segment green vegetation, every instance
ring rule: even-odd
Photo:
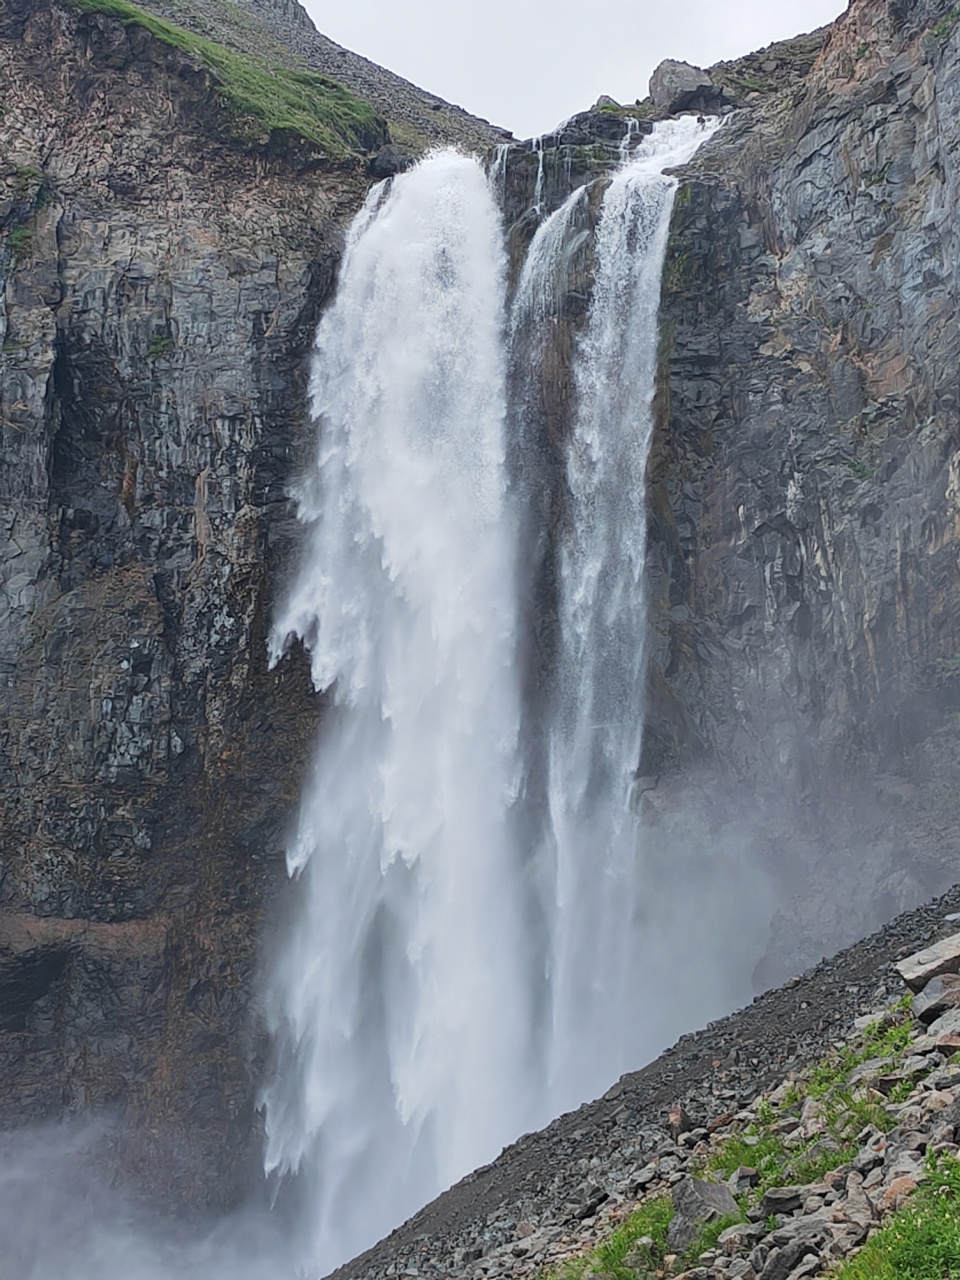
[[[39,169],[31,165],[25,165],[18,168],[15,174],[15,195],[18,200],[23,200],[33,188],[42,182],[43,175]]]
[[[757,1121],[742,1135],[730,1137],[713,1151],[702,1168],[704,1173],[726,1179],[742,1165],[757,1170],[757,1183],[740,1201],[743,1210],[758,1203],[768,1188],[790,1184],[806,1185],[820,1181],[826,1173],[851,1160],[857,1153],[856,1135],[869,1125],[886,1132],[895,1121],[876,1096],[849,1085],[850,1077],[859,1065],[872,1060],[890,1060],[887,1069],[891,1073],[910,1041],[909,996],[892,1010],[890,1024],[876,1023],[865,1030],[858,1044],[830,1054],[789,1085],[777,1109],[764,1099],[757,1107]],[[798,1144],[776,1129],[778,1119],[798,1110],[806,1098],[820,1102],[822,1132]],[[909,1080],[894,1086],[893,1100],[902,1101],[912,1088]]]
[[[949,1280],[960,1275],[960,1161],[945,1156],[928,1160],[927,1167],[929,1181],[918,1189],[907,1206],[899,1211],[887,1226],[869,1241],[860,1253],[843,1265],[837,1273],[836,1280]]]
[[[716,1248],[719,1237],[729,1227],[745,1220],[742,1215],[729,1215],[705,1224],[696,1238],[687,1249],[682,1260],[685,1266],[695,1264],[703,1253]]]
[[[12,253],[15,262],[20,262],[29,257],[32,249],[33,235],[31,230],[24,226],[18,226],[9,232],[6,238],[7,245]]]
[[[879,168],[864,175],[863,182],[868,187],[878,186],[883,184],[886,180],[892,161],[888,160]]]
[[[626,118],[630,117],[642,121],[652,119],[655,113],[652,100],[648,98],[642,101],[637,100],[634,105],[618,105],[604,104],[597,108],[598,113],[611,114]]]
[[[587,1255],[564,1262],[552,1275],[554,1280],[586,1280],[590,1277],[601,1277],[605,1280],[636,1280],[647,1272],[661,1268],[668,1250],[667,1233],[674,1213],[670,1195],[660,1195],[643,1203],[605,1240]],[[696,1238],[685,1251],[680,1260],[684,1266],[693,1265],[702,1253],[716,1247],[720,1234],[730,1226],[743,1220],[743,1216],[727,1216],[705,1224]]]
[[[170,351],[174,345],[173,340],[170,336],[162,335],[155,335],[151,340],[146,354],[148,359],[156,359],[165,357]]]
[[[660,1196],[643,1203],[603,1242],[587,1255],[564,1262],[554,1274],[557,1280],[581,1280],[585,1276],[601,1274],[614,1280],[637,1280],[637,1272],[642,1268],[655,1268],[661,1266],[666,1252],[666,1238],[673,1211],[672,1201],[669,1196]]]
[[[157,39],[197,58],[216,76],[226,103],[240,116],[257,122],[265,132],[284,131],[293,132],[324,149],[330,155],[342,157],[352,151],[365,151],[385,140],[385,127],[370,106],[335,82],[314,72],[292,70],[232,51],[219,44],[185,30],[140,9],[124,0],[71,0],[75,6],[85,12],[102,13],[143,28]]]
[[[767,81],[748,73],[743,74],[730,74],[724,77],[725,84],[731,88],[735,93],[744,94],[751,92],[767,93],[772,91],[772,87]]]
[[[747,1130],[720,1141],[691,1173],[723,1182],[742,1166],[756,1170],[755,1184],[739,1199],[740,1215],[706,1223],[679,1261],[682,1269],[694,1266],[702,1253],[715,1248],[721,1232],[745,1218],[748,1209],[759,1204],[767,1189],[789,1185],[807,1186],[821,1181],[828,1172],[850,1162],[858,1152],[857,1136],[870,1125],[886,1133],[897,1123],[873,1089],[851,1082],[852,1073],[865,1063],[876,1061],[878,1073],[894,1074],[912,1039],[911,997],[909,993],[880,1020],[865,1029],[856,1042],[835,1050],[756,1107],[756,1119]],[[903,1210],[836,1274],[835,1280],[960,1280],[960,1161],[946,1156],[928,1160],[928,1179]],[[669,1195],[662,1194],[641,1204],[606,1240],[584,1256],[564,1262],[542,1280],[636,1280],[663,1267],[673,1206]],[[785,1132],[783,1122],[811,1099],[818,1103],[816,1134],[806,1140]],[[890,1099],[902,1100],[912,1091],[912,1081],[906,1080],[893,1086]],[[774,1231],[778,1224],[775,1214],[766,1225]]]
[[[960,21],[960,8],[955,7],[948,12],[945,16],[932,26],[931,31],[934,36],[939,39],[945,41],[950,37]]]

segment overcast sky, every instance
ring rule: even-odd
[[[663,58],[673,57],[703,66],[758,49],[772,41],[809,31],[833,19],[846,6],[842,0],[683,0],[485,0],[413,0],[412,4],[391,0],[303,0],[317,27],[330,38],[403,76],[426,89],[526,138],[546,131],[606,93],[625,103],[646,96],[649,74]]]

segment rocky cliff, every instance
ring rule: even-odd
[[[744,105],[696,161],[678,202],[665,275],[657,437],[651,464],[651,582],[658,616],[646,772],[698,757],[720,762],[730,789],[747,777],[760,807],[776,792],[780,817],[765,826],[765,839],[801,853],[797,889],[812,879],[831,886],[826,905],[783,920],[778,945],[792,966],[815,959],[829,942],[855,937],[897,906],[955,879],[960,627],[957,482],[960,440],[958,307],[960,14],[947,4],[854,2],[826,35],[810,72],[785,84],[790,61],[774,48],[754,59]]]
[[[296,797],[320,709],[303,663],[266,672],[264,634],[297,528],[286,493],[306,449],[306,353],[335,276],[345,228],[399,134],[408,152],[428,139],[490,145],[498,132],[350,55],[334,69],[377,101],[362,100],[310,60],[315,47],[331,52],[299,9],[220,13],[220,27],[198,9],[183,27],[120,5],[80,6],[10,0],[0,11],[0,226],[0,433],[0,1075],[0,1126],[103,1108],[120,1118],[119,1157],[125,1176],[195,1206],[232,1200],[259,1156],[253,1112],[259,1051],[251,1002],[265,902],[284,881],[281,834]],[[264,66],[285,68],[284,101],[256,99]],[[230,49],[212,40],[232,19],[241,36]]]
[[[856,0],[834,26],[703,72],[670,64],[653,79],[653,97],[626,109],[606,100],[533,148],[511,147],[503,177],[515,270],[535,229],[533,191],[548,209],[613,163],[630,119],[639,131],[676,103],[726,114],[725,124],[681,174],[663,281],[655,440],[650,463],[648,580],[653,616],[645,748],[638,772],[639,801],[668,842],[682,815],[700,811],[700,841],[746,845],[776,880],[783,905],[757,983],[780,980],[956,879],[960,586],[957,564],[958,370],[958,13],[947,4],[889,4]],[[519,453],[537,450],[553,484],[528,495],[546,534],[533,544],[536,637],[529,678],[534,698],[549,685],[554,632],[555,537],[565,518],[563,446],[575,391],[566,372],[593,278],[589,235],[573,241],[541,376],[519,362]],[[576,226],[588,234],[597,220],[598,200],[583,201]]]
[[[491,150],[504,135],[323,40],[295,5],[151,5],[148,15],[118,1],[5,0],[0,15],[2,289],[0,391],[0,807],[0,1125],[107,1107],[119,1117],[118,1158],[124,1177],[192,1205],[229,1204],[257,1160],[256,1087],[263,1052],[251,1003],[266,912],[284,883],[281,845],[322,707],[298,658],[266,671],[264,633],[298,538],[286,492],[306,453],[305,361],[317,318],[334,284],[344,228],[373,180],[433,139]],[[832,29],[711,70],[712,105],[736,111],[681,179],[665,275],[656,440],[650,470],[651,709],[638,793],[665,837],[693,786],[709,817],[754,843],[801,905],[785,911],[761,986],[955,878],[960,638],[957,276],[958,20],[948,4],[858,0]],[[563,522],[562,438],[571,396],[566,357],[584,313],[592,265],[587,247],[574,260],[543,377],[515,367],[529,414],[516,423],[516,455],[535,449],[553,482],[528,493],[546,535],[531,550],[538,605],[527,681],[533,698],[550,677],[553,533]],[[628,118],[645,129],[657,108],[585,112],[538,146],[514,145],[499,169],[514,268],[536,227],[535,192],[547,208],[615,163]],[[282,70],[283,99],[257,97],[263,66]],[[798,897],[811,878],[827,889]]]

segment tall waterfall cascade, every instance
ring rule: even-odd
[[[444,151],[372,190],[350,233],[336,299],[317,329],[311,399],[319,437],[315,469],[298,494],[308,551],[270,642],[275,662],[296,636],[311,650],[313,683],[329,697],[287,864],[297,884],[297,910],[272,971],[268,992],[278,1064],[265,1096],[267,1172],[298,1175],[311,1225],[309,1260],[322,1273],[352,1257],[519,1134],[607,1087],[645,1042],[623,1010],[643,957],[637,917],[643,895],[630,790],[639,759],[643,693],[644,476],[651,426],[660,277],[676,180],[662,171],[689,158],[713,127],[688,118],[663,124],[628,153],[606,189],[595,239],[596,271],[592,302],[573,362],[577,409],[568,451],[569,524],[560,562],[560,655],[541,737],[547,743],[548,798],[537,849],[525,848],[516,814],[524,769],[520,676],[519,517],[506,466],[508,323],[503,237],[494,191],[476,160]],[[540,226],[512,304],[545,315],[580,191]]]
[[[646,544],[646,465],[652,434],[661,275],[677,181],[663,171],[688,161],[714,126],[690,116],[666,122],[629,154],[605,192],[595,241],[596,275],[585,334],[573,361],[577,407],[566,461],[571,513],[560,553],[560,655],[547,739],[554,890],[550,960],[552,1020],[548,1074],[555,1112],[597,1095],[622,1073],[643,1063],[650,1036],[642,1018],[624,1016],[644,966],[643,887],[637,861],[638,824],[631,791],[640,759],[643,718],[646,608],[643,579]],[[558,213],[563,221],[575,207],[573,197]],[[562,244],[554,229],[544,226],[545,239]],[[530,257],[536,263],[539,247],[534,242]]]

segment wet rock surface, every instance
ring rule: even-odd
[[[953,482],[960,444],[958,360],[956,111],[960,69],[956,18],[946,1],[903,8],[862,0],[832,26],[704,72],[724,94],[725,123],[682,172],[664,270],[655,436],[649,464],[647,581],[653,617],[644,743],[633,801],[666,842],[738,846],[776,883],[780,907],[754,979],[759,987],[776,983],[955,881],[960,856],[953,801],[960,749],[957,714],[960,621]],[[546,532],[530,550],[535,639],[529,676],[534,698],[548,696],[556,621],[557,548],[565,517],[565,446],[576,396],[567,361],[588,313],[593,269],[590,246],[606,175],[663,113],[649,99],[633,108],[608,106],[573,118],[557,134],[511,147],[499,170],[514,275],[541,219],[582,182],[588,186],[575,217],[542,371],[522,351],[517,363],[516,475],[522,488],[527,456],[552,483],[532,487],[524,500]]]
[[[792,58],[774,47],[740,66],[711,69],[716,82],[741,83],[740,107],[684,174],[665,266],[658,422],[651,462],[650,581],[656,618],[643,774],[669,775],[722,761],[727,794],[753,806],[757,828],[810,885],[832,881],[832,905],[800,900],[784,909],[772,934],[771,977],[814,960],[828,933],[849,938],[879,922],[892,903],[907,905],[955,878],[958,850],[950,798],[958,761],[953,664],[960,640],[953,487],[960,435],[955,369],[960,358],[956,256],[958,195],[956,99],[960,84],[957,24],[950,6],[856,3],[829,30],[814,63],[788,86]],[[868,896],[856,887],[867,858],[878,889]]]

